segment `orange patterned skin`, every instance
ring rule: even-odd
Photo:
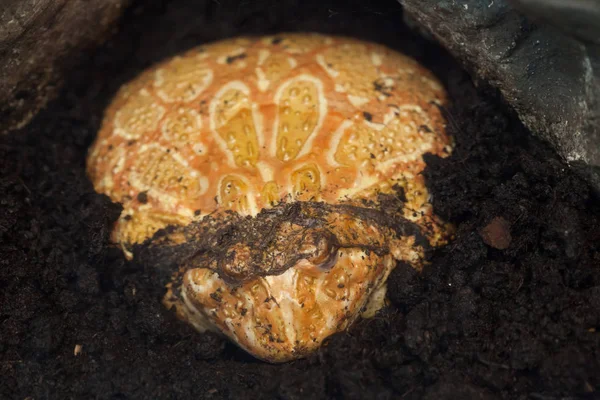
[[[439,107],[447,102],[445,91],[433,75],[413,60],[384,46],[348,38],[310,34],[284,34],[275,36],[231,39],[201,46],[152,67],[121,88],[106,111],[101,131],[89,152],[87,170],[96,190],[123,204],[124,210],[111,236],[131,258],[130,246],[144,241],[169,224],[182,226],[227,209],[252,216],[281,202],[320,201],[332,204],[355,203],[360,199],[374,199],[377,193],[392,193],[395,184],[405,189],[404,217],[419,225],[432,246],[446,242],[450,229],[433,215],[421,172],[425,166],[422,156],[427,152],[445,157],[452,148]],[[346,251],[327,272],[306,260],[278,275],[260,277],[237,288],[230,287],[213,271],[201,267],[185,272],[178,309],[180,316],[201,330],[215,327],[256,356],[273,363],[298,358],[314,350],[329,335],[346,328],[370,302],[380,307],[386,279],[397,259],[407,260],[419,269],[422,249],[411,245],[411,238],[389,238],[390,243],[401,243],[383,257],[357,248]]]

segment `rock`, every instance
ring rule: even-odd
[[[76,65],[85,55],[82,51],[89,48],[103,38],[131,0],[2,0],[0,6],[0,120],[0,133],[5,133],[25,125],[57,92],[67,68]]]
[[[600,26],[596,22],[600,15],[600,5],[590,0],[576,0],[567,2],[555,0],[466,0],[461,2],[446,0],[400,0],[409,18],[448,49],[478,79],[498,89],[505,99],[516,111],[523,122],[531,131],[550,142],[560,155],[591,182],[600,194],[600,44],[593,38],[600,38]],[[515,6],[531,15],[529,20]]]
[[[489,246],[503,251],[509,247],[511,242],[510,225],[508,221],[501,217],[495,217],[479,232],[484,242]]]
[[[600,7],[597,0],[572,0],[568,1],[560,0],[509,0],[511,5],[527,15],[533,15],[538,19],[550,24],[564,33],[586,43],[600,44],[600,27],[597,22],[600,21]]]

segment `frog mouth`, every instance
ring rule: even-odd
[[[166,272],[171,271],[171,280],[175,280],[189,269],[205,268],[216,272],[223,281],[234,287],[257,278],[281,274],[300,263],[306,262],[323,271],[330,269],[335,263],[340,249],[356,248],[382,256],[392,253],[397,259],[397,247],[412,247],[420,249],[418,256],[408,261],[419,270],[430,249],[428,241],[422,233],[418,225],[401,216],[403,202],[399,196],[380,194],[377,202],[380,207],[364,204],[330,204],[322,202],[300,201],[280,204],[269,209],[265,209],[255,216],[245,216],[229,210],[209,215],[185,226],[170,226],[157,232],[153,237],[132,247],[136,259],[143,265],[153,265]]]

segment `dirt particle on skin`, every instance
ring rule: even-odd
[[[138,193],[137,198],[138,201],[143,204],[146,204],[148,200],[147,192],[145,191]]]
[[[247,57],[247,54],[243,53],[240,54],[232,56],[228,56],[226,59],[226,63],[229,64],[231,64],[238,60],[241,60]]]
[[[510,223],[502,217],[495,217],[482,229],[480,230],[480,234],[483,240],[488,246],[501,250],[507,249],[510,245],[512,239],[510,232]]]
[[[419,132],[432,133],[432,130],[426,125],[420,125],[419,128]]]
[[[222,296],[221,294],[217,292],[214,292],[210,294],[210,297],[214,300],[220,303],[222,300]]]

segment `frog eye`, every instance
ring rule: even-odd
[[[299,250],[299,251],[307,261],[322,270],[328,270],[332,268],[337,259],[338,248],[335,236],[324,230],[316,230],[310,232],[303,238],[303,242]]]

